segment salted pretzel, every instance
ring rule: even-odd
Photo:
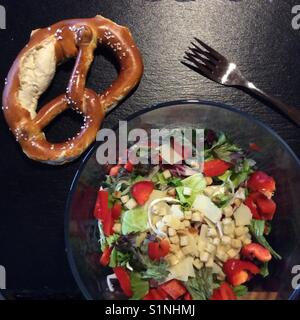
[[[131,91],[140,80],[143,72],[143,64],[142,59],[129,30],[101,16],[96,16],[95,18],[85,19],[65,20],[46,28],[33,31],[29,42],[16,59],[8,75],[6,84],[3,94],[3,108],[5,117],[8,124],[24,152],[29,158],[43,162],[56,165],[69,162],[81,155],[94,140],[106,112],[111,109]],[[100,95],[85,87],[87,74],[94,57],[94,51],[98,45],[109,47],[117,59],[120,65],[120,71],[117,79]],[[84,116],[84,123],[79,133],[75,136],[62,143],[50,143],[46,138],[43,129],[58,115],[68,108],[72,108]],[[36,112],[39,98],[47,89],[55,74],[56,66],[73,57],[77,57],[74,68],[65,93],[57,97]]]

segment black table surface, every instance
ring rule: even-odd
[[[291,147],[298,156],[300,155],[300,130],[284,117],[258,101],[235,89],[222,87],[189,70],[179,62],[193,37],[199,37],[236,62],[247,76],[260,87],[285,101],[300,107],[299,87],[300,77],[300,31],[292,28],[292,7],[297,4],[297,0],[243,0],[239,1],[221,0],[72,0],[2,0],[0,4],[6,8],[7,30],[0,30],[1,49],[0,54],[1,93],[5,77],[16,55],[28,40],[31,31],[63,19],[77,17],[91,17],[100,14],[130,28],[144,58],[145,70],[143,78],[136,92],[106,117],[103,127],[112,127],[135,112],[157,103],[172,100],[193,98],[216,101],[230,104],[262,121],[277,132]],[[80,164],[80,159],[68,165],[57,167],[38,164],[25,157],[9,131],[1,113],[0,118],[1,145],[0,168],[1,185],[0,208],[0,264],[6,268],[7,282],[6,298],[81,298],[80,293],[70,271],[65,252],[64,239],[64,213],[67,196],[74,175]],[[108,60],[100,55],[95,60],[88,82],[88,86],[100,93],[116,75],[116,69]],[[70,136],[78,129],[79,119],[67,112],[47,128],[47,136],[54,141]],[[51,87],[41,100],[41,104],[63,92],[72,68],[71,63],[59,69]]]

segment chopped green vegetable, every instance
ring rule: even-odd
[[[113,268],[117,266],[122,266],[126,265],[127,261],[128,263],[130,259],[130,255],[127,253],[123,253],[119,251],[115,248],[113,248],[112,253],[111,251],[109,266]]]
[[[185,284],[187,289],[192,296],[193,300],[206,300],[210,298],[212,294],[214,289],[219,286],[218,284],[214,283],[211,269],[207,268],[203,268],[196,272],[196,277],[194,278],[189,278],[189,279]]]
[[[109,247],[113,246],[111,245],[113,244],[117,241],[120,236],[119,234],[114,233],[114,234],[106,238],[106,242]]]
[[[265,222],[264,220],[259,220],[253,219],[251,220],[250,231],[252,234],[260,244],[270,251],[270,252],[274,258],[281,260],[282,258],[278,253],[274,251],[274,250],[270,245],[264,236]]]
[[[149,291],[149,282],[146,280],[142,279],[141,275],[139,273],[135,272],[131,272],[130,275],[131,288],[133,292],[133,296],[129,299],[132,300],[141,300]]]
[[[176,177],[173,177],[168,180],[168,185],[170,186],[177,187],[182,185],[182,181],[181,179]]]
[[[131,233],[142,232],[147,230],[147,219],[148,219],[146,210],[142,207],[137,207],[137,208],[124,212],[121,219],[122,219],[122,234],[125,235]]]
[[[248,289],[247,286],[243,285],[241,285],[233,287],[233,290],[236,296],[239,297],[246,295],[248,293]]]
[[[264,262],[266,263],[263,263],[262,267],[261,265],[260,273],[263,277],[267,277],[269,274],[268,266],[268,262]]]

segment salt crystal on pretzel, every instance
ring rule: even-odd
[[[73,160],[82,154],[95,139],[98,130],[103,120],[105,113],[110,110],[136,86],[142,77],[143,69],[143,64],[141,56],[128,29],[117,24],[101,16],[96,16],[95,18],[85,19],[65,20],[46,28],[33,31],[29,42],[16,59],[8,75],[3,95],[3,110],[5,118],[11,130],[27,156],[32,159],[50,164],[59,165]],[[87,74],[94,57],[94,51],[98,45],[109,47],[117,59],[120,65],[120,71],[118,77],[103,93],[97,94],[93,91],[85,87]],[[50,143],[46,138],[43,129],[58,115],[70,107],[84,116],[84,123],[78,135],[60,143]],[[53,79],[56,70],[56,66],[73,57],[77,57],[75,64],[66,92],[45,105],[36,113],[39,97],[46,91]]]

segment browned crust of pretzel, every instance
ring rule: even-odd
[[[140,81],[143,71],[143,62],[139,51],[136,46],[129,30],[101,16],[96,16],[95,18],[85,19],[65,20],[46,28],[34,31],[29,42],[17,57],[8,75],[6,84],[3,94],[3,108],[6,121],[26,155],[32,159],[52,164],[61,164],[71,161],[79,156],[95,139],[98,130],[103,120],[105,113],[112,108],[130,92]],[[57,65],[72,57],[77,57],[75,65],[66,93],[56,98],[41,108],[37,114],[20,103],[20,89],[21,85],[20,72],[26,57],[43,45],[52,45],[52,40],[54,44],[55,60]],[[99,45],[110,47],[120,64],[120,70],[118,78],[103,93],[97,94],[93,91],[85,88],[86,75],[93,60],[93,51]],[[83,114],[85,121],[81,131],[77,135],[62,143],[52,143],[47,141],[43,132],[44,128],[59,114],[70,107]]]

